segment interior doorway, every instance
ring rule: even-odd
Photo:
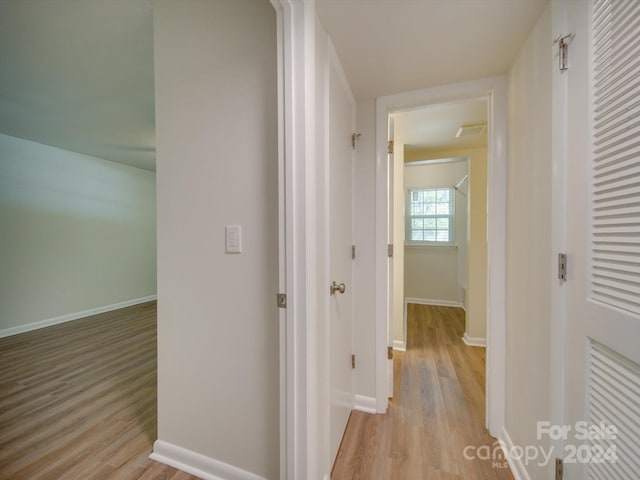
[[[393,112],[389,115],[394,137],[393,222],[393,240],[395,253],[393,258],[392,335],[394,349],[405,350],[407,342],[407,304],[420,304],[459,307],[466,311],[466,321],[463,339],[468,345],[486,346],[486,229],[487,101],[485,97],[432,105]]]
[[[505,235],[506,209],[504,200],[506,195],[506,154],[505,147],[507,110],[506,105],[506,80],[503,75],[479,80],[415,91],[379,98],[376,107],[376,245],[381,249],[391,244],[396,253],[401,246],[394,237],[394,207],[396,200],[394,189],[397,179],[395,158],[397,150],[393,131],[389,129],[389,117],[394,113],[419,109],[424,107],[471,100],[485,100],[487,108],[486,203],[487,218],[485,223],[487,243],[486,252],[487,270],[484,278],[486,286],[485,302],[487,350],[486,401],[486,425],[492,435],[499,436],[504,424],[505,297]],[[394,300],[394,258],[379,256],[376,265],[376,327],[377,347],[382,349],[393,345],[393,320],[392,309],[397,309]],[[377,383],[376,404],[378,412],[387,411],[389,388],[392,383],[393,361],[379,357],[376,366]],[[389,140],[393,141],[393,149],[389,148]]]

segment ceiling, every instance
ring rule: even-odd
[[[456,138],[456,134],[462,125],[475,124],[482,124],[487,122],[487,101],[482,99],[433,105],[422,108],[395,113],[391,115],[394,121],[394,139],[405,145],[405,150],[419,150],[423,153],[436,152],[448,149],[476,148],[486,146],[487,140],[486,132],[480,135]]]
[[[0,0],[0,133],[27,139],[153,171],[155,167],[155,131],[152,10],[150,0]],[[357,99],[369,99],[393,93],[505,73],[548,0],[317,0],[318,17],[332,39]],[[415,130],[436,129],[432,126],[415,126]]]
[[[359,99],[369,99],[390,94],[506,73],[508,69],[549,0],[317,0],[318,15],[321,23],[331,37],[355,96]]]
[[[149,0],[108,1],[104,0],[0,0],[0,132],[9,135],[149,170],[155,170],[155,130],[152,11]]]

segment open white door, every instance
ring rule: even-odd
[[[331,463],[335,460],[349,416],[354,404],[352,373],[352,294],[353,290],[352,273],[352,180],[353,156],[352,139],[355,117],[355,104],[347,83],[334,56],[330,55],[329,70],[329,168],[330,196],[329,201],[330,257],[330,278],[333,284],[326,286],[330,301],[330,451]]]
[[[567,435],[563,439],[564,479],[640,479],[640,141],[640,102],[640,2],[623,0],[566,1],[567,34],[576,34],[568,41],[567,100],[567,155],[566,222],[567,240],[566,325],[564,422]],[[584,426],[593,426],[593,438],[583,439]]]
[[[388,156],[389,174],[388,197],[387,203],[388,209],[388,245],[391,247],[388,253],[388,328],[387,349],[393,352],[395,323],[395,312],[399,307],[394,303],[398,300],[395,289],[398,288],[403,289],[403,286],[394,285],[394,275],[397,271],[394,268],[395,259],[394,254],[394,248],[404,248],[404,245],[394,245],[394,230],[395,226],[394,221],[394,182],[396,181],[393,149],[394,141],[394,119],[389,115],[388,134]],[[387,355],[387,398],[393,398],[394,384],[393,355]],[[403,291],[400,296],[404,297]]]

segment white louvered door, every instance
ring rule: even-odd
[[[581,432],[576,426],[605,424],[617,428],[616,438],[567,438],[563,453],[566,479],[623,480],[640,480],[640,0],[582,0],[567,2],[568,33],[576,33],[569,47],[569,69],[565,72],[567,83],[567,219],[568,278],[565,286],[567,315],[566,328],[564,423],[572,427],[572,434]]]

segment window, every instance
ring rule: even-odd
[[[407,193],[406,212],[406,242],[415,244],[442,243],[452,243],[454,239],[453,231],[454,223],[454,199],[453,188],[448,187],[444,188],[427,188],[409,189]]]

